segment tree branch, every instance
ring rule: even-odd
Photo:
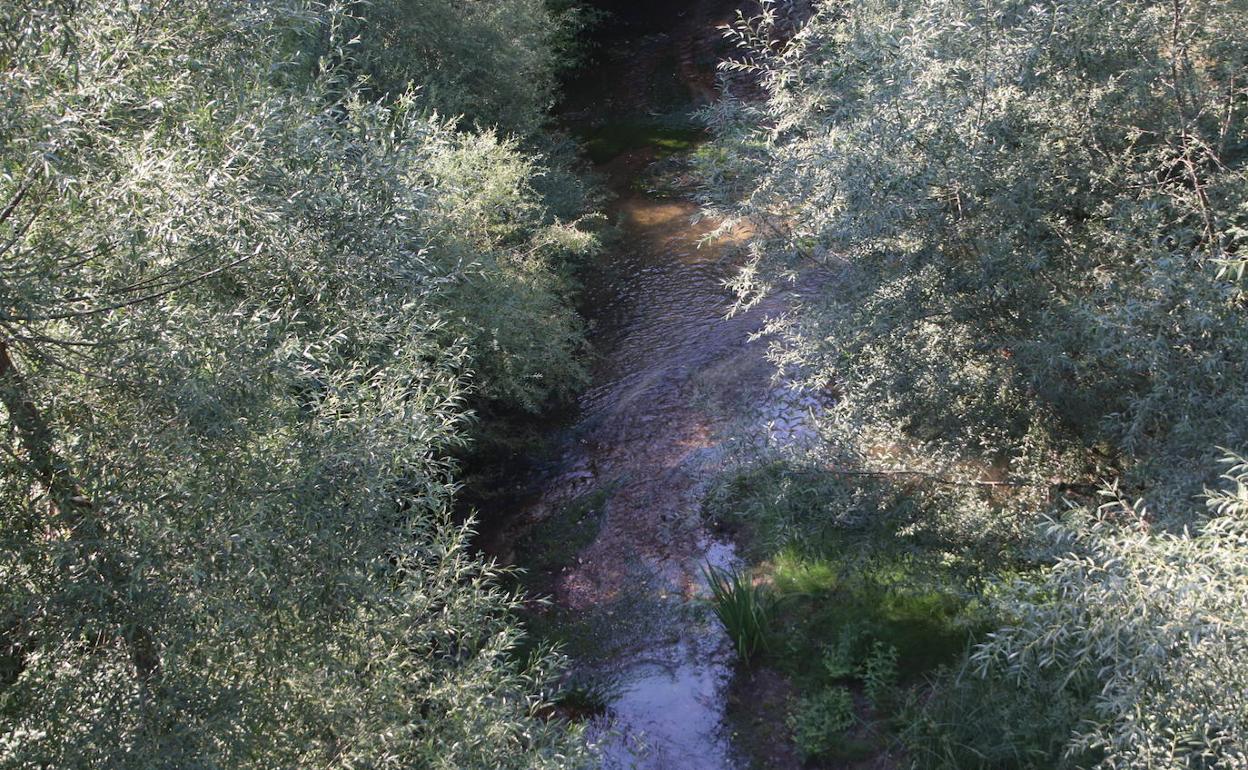
[[[30,461],[30,467],[37,481],[48,493],[53,515],[65,519],[71,538],[81,552],[91,551],[93,541],[102,542],[106,536],[91,498],[74,479],[69,465],[56,451],[51,428],[29,395],[25,379],[13,360],[8,339],[0,338],[0,403],[4,406]],[[128,615],[125,594],[121,587],[131,574],[112,554],[97,548],[87,557],[95,566],[107,590],[109,605],[129,648],[131,660],[139,677],[146,682],[154,681],[160,674],[159,650],[154,638],[145,624],[136,619],[127,625],[120,621]],[[7,665],[24,666],[24,653],[21,643],[9,640],[4,646],[10,654],[22,654],[22,659]]]

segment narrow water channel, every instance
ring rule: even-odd
[[[700,404],[716,386],[711,371],[726,365],[734,376],[751,363],[748,337],[757,322],[752,318],[725,320],[728,298],[721,281],[732,267],[719,259],[716,248],[697,244],[702,232],[690,225],[691,205],[636,197],[620,202],[625,247],[617,251],[604,271],[602,331],[595,340],[603,357],[592,388],[585,394],[574,440],[563,460],[570,471],[546,490],[557,497],[590,486],[609,489],[598,534],[557,582],[556,600],[573,611],[589,611],[605,606],[621,615],[607,657],[577,662],[611,684],[613,697],[595,732],[606,748],[607,767],[730,768],[737,766],[724,722],[724,703],[733,657],[731,645],[704,607],[701,568],[706,564],[729,568],[734,560],[732,544],[712,533],[701,517],[700,493],[722,461],[718,427]],[[740,381],[730,376],[722,383],[736,388]]]
[[[690,110],[712,95],[716,26],[730,19],[737,3],[708,1],[642,6],[618,17],[626,31],[608,38],[595,63],[573,87],[565,120],[600,148],[600,168],[615,196],[610,208],[621,234],[586,280],[595,359],[592,385],[582,396],[575,421],[556,438],[561,451],[530,483],[542,491],[518,520],[541,523],[580,501],[593,501],[595,534],[551,582],[558,617],[585,626],[584,642],[569,646],[576,677],[596,683],[606,703],[589,730],[608,767],[658,770],[731,770],[748,766],[734,747],[725,711],[734,661],[734,649],[705,604],[704,567],[731,568],[736,562],[733,544],[702,518],[702,497],[730,451],[728,436],[739,436],[743,413],[770,431],[778,412],[767,403],[788,403],[772,384],[762,345],[749,339],[760,327],[765,309],[728,318],[732,297],[724,283],[736,267],[726,244],[703,242],[711,224],[693,224],[697,208],[679,188],[662,181],[679,175]],[[794,416],[784,418],[796,428],[803,405],[793,400]]]

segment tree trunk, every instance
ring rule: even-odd
[[[13,360],[8,340],[0,338],[0,399],[25,451],[34,480],[49,497],[49,516],[60,523],[85,556],[91,541],[104,542],[106,534],[92,500],[74,478],[70,464],[57,453],[51,428],[29,396],[24,377]],[[123,619],[128,615],[123,584],[130,572],[110,553],[103,551],[92,555],[108,598],[107,605],[127,645],[137,675],[144,681],[153,681],[160,672],[159,647],[144,623],[137,616],[128,624]],[[16,680],[25,666],[26,646],[21,642],[23,619],[19,617],[4,623],[0,636],[0,688]]]

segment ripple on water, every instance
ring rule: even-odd
[[[708,593],[700,572],[704,563],[725,570],[738,564],[732,544],[707,537],[698,544],[704,558],[695,565],[687,564],[678,580],[694,587],[693,619],[683,624],[680,636],[670,644],[642,649],[636,656],[616,662],[601,672],[615,683],[615,695],[606,715],[591,726],[591,737],[599,744],[606,769],[667,770],[734,770],[742,765],[737,761],[724,722],[724,703],[732,675],[733,651],[730,641],[710,615],[709,609],[697,601]]]
[[[721,463],[716,444],[721,426],[694,404],[701,374],[744,366],[746,343],[761,321],[756,314],[725,318],[731,299],[723,283],[732,270],[712,247],[698,247],[709,226],[691,227],[692,204],[636,199],[623,203],[628,244],[612,253],[588,291],[596,325],[594,343],[601,356],[575,426],[569,432],[563,466],[550,475],[540,506],[548,510],[584,491],[584,485],[612,485],[598,535],[558,579],[555,596],[563,607],[583,615],[618,609],[606,630],[612,641],[574,661],[581,674],[611,684],[612,698],[590,731],[607,767],[646,770],[734,770],[740,767],[725,724],[727,693],[736,659],[732,645],[703,600],[707,592],[701,571],[706,563],[725,569],[736,564],[731,544],[711,537],[699,514],[703,485]],[[744,375],[717,379],[723,389],[746,390]],[[766,393],[766,382],[749,382],[750,392]],[[620,604],[633,595],[642,597],[627,608]]]

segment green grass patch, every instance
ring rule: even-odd
[[[769,646],[771,663],[802,685],[823,686],[841,679],[861,679],[872,648],[879,643],[896,649],[898,674],[909,682],[960,655],[975,631],[973,607],[961,593],[926,575],[914,575],[907,564],[877,563],[847,573],[844,561],[828,558],[807,558],[788,550],[779,555],[773,565],[773,578],[779,609],[773,624],[777,640]],[[837,665],[829,665],[832,658],[839,658]]]
[[[815,469],[774,462],[751,467],[723,480],[707,499],[708,512],[718,520],[737,525],[746,536],[748,555],[770,579],[777,603],[769,661],[799,685],[820,688],[836,682],[823,663],[827,650],[848,644],[851,661],[844,678],[854,679],[876,642],[896,649],[898,673],[909,681],[960,655],[976,627],[975,608],[961,574],[951,569],[943,553],[897,535],[896,526],[926,514],[922,503],[904,489],[861,479],[849,480]]]
[[[944,582],[937,568],[933,573],[908,558],[889,559],[876,552],[867,561],[846,553],[812,556],[790,547],[759,568],[770,573],[776,609],[768,623],[769,639],[760,660],[789,679],[797,696],[788,725],[797,748],[804,758],[828,761],[860,761],[878,752],[887,744],[890,727],[897,724],[909,690],[925,681],[925,675],[957,660],[983,626],[976,621],[975,606],[955,584]],[[846,707],[849,692],[860,694],[852,708]]]
[[[840,583],[840,574],[839,565],[826,559],[813,559],[803,558],[795,549],[787,548],[773,558],[771,566],[772,579],[778,591],[783,595],[791,596],[812,595],[826,595],[834,591]]]
[[[847,477],[812,466],[776,461],[748,467],[719,481],[706,500],[707,515],[736,529],[756,573],[768,581],[775,604],[760,662],[786,677],[794,693],[788,725],[795,746],[804,757],[826,761],[854,761],[881,750],[892,731],[905,723],[905,705],[933,672],[960,659],[971,642],[990,627],[978,575],[986,563],[929,525],[949,513],[948,498],[885,478]],[[1005,556],[996,556],[990,574],[999,574],[1009,563]]]

